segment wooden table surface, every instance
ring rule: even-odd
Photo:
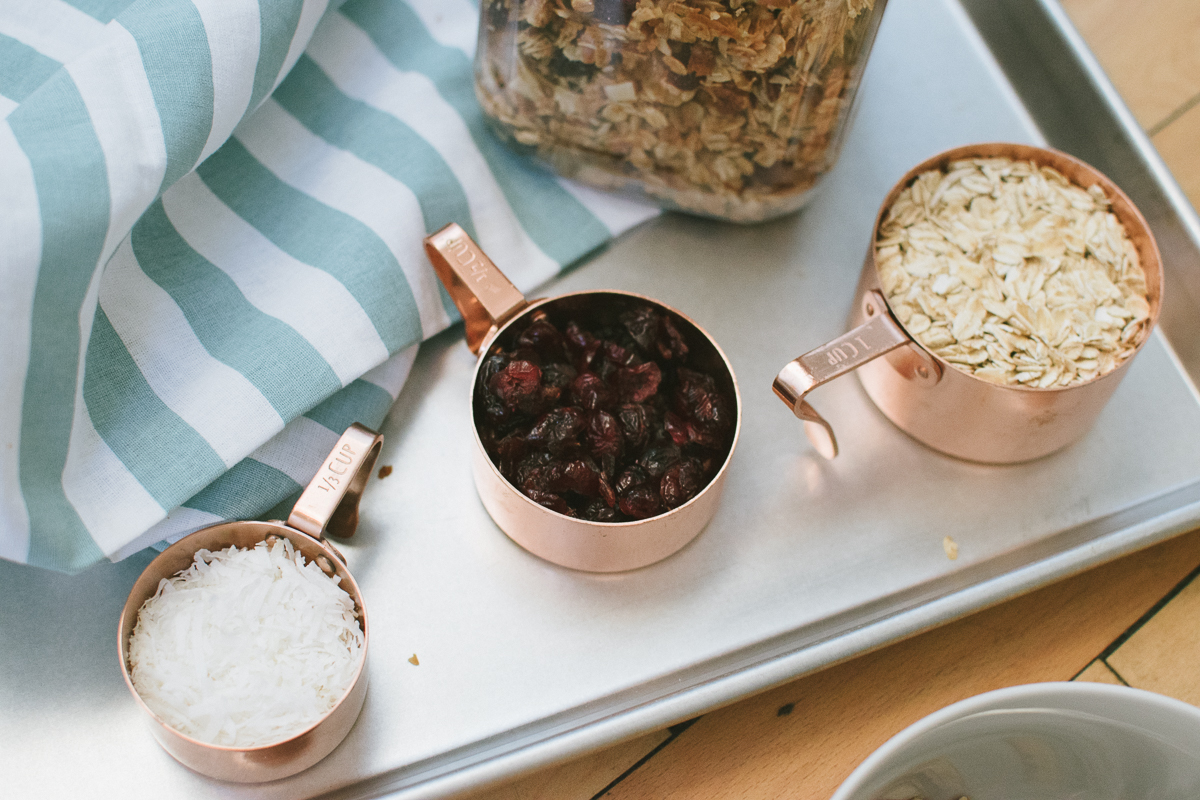
[[[953,702],[989,690],[1031,682],[1074,679],[1128,684],[1200,705],[1200,584],[1200,531],[1196,531],[939,628],[707,714],[699,718],[469,796],[473,800],[652,800],[667,798],[715,800],[825,800],[865,756],[907,725]],[[1193,203],[1200,207],[1200,3],[1195,0],[1063,0],[1063,5]]]

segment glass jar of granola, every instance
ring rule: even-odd
[[[483,0],[475,68],[477,96],[495,128],[508,140],[532,149],[541,161],[563,175],[604,188],[634,192],[670,208],[743,223],[770,219],[801,208],[819,178],[832,167],[841,144],[849,112],[886,0]]]

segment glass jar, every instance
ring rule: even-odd
[[[483,0],[475,68],[477,94],[486,114],[503,137],[529,149],[559,174],[604,188],[637,193],[665,207],[737,222],[758,222],[801,208],[819,178],[832,167],[843,139],[849,112],[886,0]]]

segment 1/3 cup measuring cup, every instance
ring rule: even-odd
[[[356,423],[345,431],[284,522],[240,521],[222,523],[196,531],[168,547],[148,565],[136,582],[122,611],[117,638],[122,673],[129,690],[147,715],[153,737],[172,757],[200,774],[226,781],[251,783],[275,780],[300,772],[324,758],[345,738],[361,711],[368,684],[366,662],[369,632],[365,604],[358,586],[339,552],[323,537],[326,531],[341,538],[352,536],[358,524],[358,502],[382,445],[382,436]],[[156,593],[160,582],[189,567],[198,550],[217,551],[228,547],[251,548],[270,537],[286,538],[308,562],[315,562],[326,574],[340,578],[339,585],[352,599],[363,636],[362,655],[355,677],[339,701],[314,725],[281,741],[254,747],[221,746],[200,741],[173,729],[148,707],[134,687],[129,664],[129,642],[142,605]]]
[[[678,551],[703,529],[716,511],[741,424],[741,400],[734,374],[728,360],[712,338],[684,314],[643,295],[616,291],[583,291],[528,302],[458,224],[451,224],[425,239],[426,252],[464,319],[468,348],[480,357],[472,378],[471,401],[474,410],[484,388],[484,369],[490,354],[510,345],[531,322],[542,318],[562,329],[573,319],[582,324],[614,319],[622,313],[645,307],[667,317],[687,345],[686,367],[709,374],[717,390],[731,400],[732,413],[724,432],[727,438],[707,484],[686,502],[648,518],[605,523],[566,514],[537,503],[506,478],[486,451],[477,415],[474,424],[473,473],[479,496],[495,523],[517,544],[547,561],[574,569],[597,572],[623,571],[654,563]]]
[[[1045,388],[994,383],[959,369],[919,342],[895,315],[883,293],[875,245],[885,216],[899,195],[922,174],[967,159],[1007,158],[1052,167],[1078,187],[1100,186],[1111,204],[1111,209],[1129,237],[1145,276],[1149,316],[1137,350],[1147,341],[1161,311],[1163,272],[1160,254],[1145,218],[1116,184],[1090,165],[1060,151],[1012,143],[985,143],[950,149],[915,166],[890,190],[877,215],[851,311],[848,332],[786,364],[773,382],[774,393],[803,421],[808,437],[819,452],[831,459],[838,450],[832,427],[809,403],[806,396],[817,387],[854,370],[871,400],[895,425],[920,442],[957,458],[986,463],[1018,463],[1048,455],[1075,441],[1090,429],[1133,360],[1131,355],[1111,371],[1080,384]]]

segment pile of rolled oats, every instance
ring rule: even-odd
[[[925,172],[901,193],[884,217],[874,248],[883,290],[898,320],[926,347],[960,369],[995,383],[1043,388],[1071,386],[1106,374],[1131,355],[1148,332],[1150,312],[1145,276],[1133,246],[1099,185],[1081,189],[1052,168],[1001,158],[958,161],[949,165],[949,170]]]
[[[477,58],[477,90],[482,106],[503,134],[531,147],[559,172],[606,188],[635,189],[682,210],[742,221],[763,220],[797,208],[818,177],[832,167],[847,111],[863,67],[884,0],[484,0],[482,15],[486,33]]]

